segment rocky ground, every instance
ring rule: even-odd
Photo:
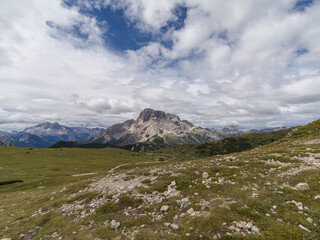
[[[29,216],[17,218],[12,217],[0,232],[4,239],[169,239],[320,239],[320,137],[317,133],[311,139],[293,140],[290,136],[285,140],[249,151],[230,155],[218,156],[198,160],[170,162],[160,167],[137,167],[129,169],[115,168],[105,177],[94,177],[87,181],[62,187],[55,191],[48,193],[45,206],[40,206]],[[8,214],[7,206],[1,205],[0,212]],[[38,223],[30,227],[27,222]]]

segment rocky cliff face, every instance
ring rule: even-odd
[[[5,133],[0,133],[0,146],[13,146],[14,144],[14,140],[9,136]]]
[[[231,125],[227,126],[222,129],[221,130],[222,133],[228,136],[238,136],[244,134],[244,132],[240,130],[238,130],[234,125]]]
[[[181,121],[177,115],[151,109],[147,108],[142,111],[136,120],[129,120],[125,122],[111,126],[95,139],[95,142],[102,143],[110,143],[118,146],[122,146],[145,142],[149,142],[160,141],[169,146],[173,146],[188,143],[202,142],[220,139],[220,136],[218,132],[207,129],[200,128],[185,120]]]

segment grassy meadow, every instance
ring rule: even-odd
[[[93,239],[97,240],[110,239],[171,239],[175,240],[186,239],[237,239],[260,240],[275,239],[316,240],[320,238],[320,120],[305,126],[292,130],[287,136],[269,144],[260,146],[260,138],[250,137],[250,141],[256,148],[245,151],[210,156],[220,145],[222,150],[227,149],[220,143],[213,143],[202,145],[191,145],[145,153],[137,153],[113,148],[97,149],[72,148],[66,149],[36,149],[4,147],[0,148],[0,190],[0,238],[23,239]],[[259,235],[243,229],[235,231],[233,226],[241,221],[250,222],[259,229]],[[306,191],[298,191],[294,186],[300,182],[307,183],[311,188]],[[111,220],[121,223],[116,229],[111,226]],[[235,140],[224,142],[232,149],[239,149],[231,144]],[[180,227],[176,231],[170,227],[173,222]],[[169,205],[167,212],[160,211],[163,205]],[[188,203],[184,208],[179,201],[183,199]],[[24,181],[9,184],[5,183],[18,180]],[[238,138],[243,144],[249,141]]]
[[[86,175],[75,177],[69,177],[72,175],[91,173],[95,173],[95,175],[103,174],[107,174],[109,170],[116,166],[123,164],[132,164],[140,162],[146,162],[152,160],[145,154],[141,153],[132,153],[124,150],[111,148],[99,149],[49,149],[26,148],[6,147],[0,147],[0,182],[16,180],[21,180],[24,182],[13,185],[3,186],[0,190],[0,192],[6,191],[10,189],[15,190],[21,190],[35,187],[59,185],[75,181],[80,178],[83,179]]]

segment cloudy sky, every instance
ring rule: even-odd
[[[117,122],[136,117],[142,109],[149,107],[177,114],[182,118],[204,127],[219,127],[231,124],[244,128],[300,125],[320,118],[320,0],[243,0],[93,0],[0,0],[0,130],[21,129],[32,124],[47,121],[57,121],[68,126],[98,126],[105,127]]]

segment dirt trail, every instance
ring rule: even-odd
[[[122,164],[115,167],[109,170],[109,172],[115,172],[113,171],[121,167],[132,164],[133,163],[124,163],[126,164]],[[136,165],[143,164],[156,163],[161,163],[159,162],[154,161],[150,161],[148,162],[138,162],[133,164]]]
[[[90,175],[99,174],[95,172],[90,172],[92,173],[86,173],[78,174],[70,175],[73,177],[85,176]],[[121,167],[132,164],[133,163],[124,163],[126,164],[122,164],[115,167],[109,170],[110,173],[115,172],[113,171]],[[159,162],[152,161],[148,162],[139,162],[133,164],[135,165],[143,164],[156,163],[161,163]]]
[[[83,173],[81,174],[70,175],[73,177],[84,176],[89,175],[93,175],[98,173]]]

